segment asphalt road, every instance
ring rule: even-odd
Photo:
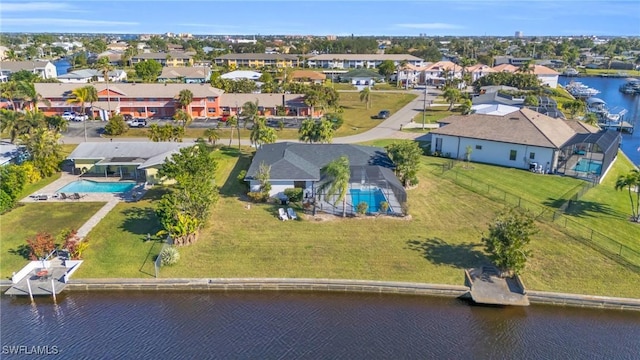
[[[425,102],[425,93],[423,89],[415,89],[410,91],[419,95],[418,97],[383,121],[377,126],[365,132],[356,135],[334,138],[332,143],[359,143],[384,138],[413,138],[420,134],[406,133],[400,132],[400,125],[404,125],[410,122],[417,114],[421,112]],[[85,141],[84,131],[86,126],[87,141],[112,141],[110,137],[102,135],[107,122],[95,121],[89,121],[85,122],[70,122],[67,132],[63,134],[62,142],[66,144],[77,144]],[[205,128],[217,126],[217,121],[213,120],[195,121],[189,127]],[[426,103],[428,104],[434,100],[439,91],[432,88],[427,88]],[[116,139],[120,142],[127,142],[148,141],[148,138],[140,138],[125,137]],[[167,124],[173,124],[173,120],[151,120],[148,124],[156,123],[160,125]],[[296,124],[299,120],[290,119],[285,122],[287,128],[296,128]],[[250,145],[250,141],[247,138],[240,141],[244,145]],[[185,138],[185,142],[195,141],[195,139]],[[281,141],[296,141],[282,139]]]

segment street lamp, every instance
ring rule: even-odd
[[[427,87],[426,80],[425,78],[424,92],[423,107],[423,112],[422,127],[423,131],[425,128],[426,108]]]

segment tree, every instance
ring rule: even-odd
[[[271,166],[267,165],[263,162],[261,162],[255,178],[259,181],[259,191],[262,195],[262,199],[268,199],[272,186],[270,182],[270,174]]]
[[[342,200],[343,208],[343,212],[342,216],[346,218],[346,196],[348,191],[350,176],[350,165],[348,157],[342,155],[341,157],[331,162],[321,169],[321,173],[324,180],[323,184],[319,187],[320,193],[324,193],[325,200],[328,197],[334,198],[333,205]]]
[[[381,62],[381,63],[378,67],[378,71],[380,75],[384,76],[385,80],[385,82],[388,82],[391,75],[393,75],[396,69],[394,64],[393,61],[389,60],[385,60]]]
[[[136,75],[140,78],[145,82],[154,82],[161,73],[162,71],[162,65],[154,60],[147,60],[136,63],[134,67],[135,69]]]
[[[110,63],[108,57],[102,57],[98,59],[94,67],[101,72],[102,72],[104,80],[106,84],[107,96],[107,109],[109,116],[111,113],[110,101],[109,78],[109,74],[114,68]]]
[[[535,107],[539,105],[538,97],[530,94],[525,96],[524,103],[525,106],[531,106]]]
[[[276,133],[274,129],[267,126],[266,122],[266,118],[260,117],[255,120],[250,136],[251,143],[256,145],[257,148],[261,148],[263,144],[275,143],[277,139]]]
[[[471,114],[473,110],[472,109],[472,102],[470,99],[467,99],[463,100],[460,106],[461,114],[466,115]]]
[[[47,106],[51,105],[50,101],[46,99],[40,94],[36,91],[35,86],[32,82],[24,81],[18,81],[17,84],[17,91],[21,98],[28,104],[30,110],[38,109],[38,102],[44,102]]]
[[[571,119],[575,119],[575,118],[577,114],[585,109],[585,104],[583,101],[579,100],[572,100],[574,101],[570,101],[563,104],[563,109],[568,110],[570,114]]]
[[[596,127],[598,127],[598,116],[594,113],[590,112],[586,114],[583,120],[586,124]]]
[[[526,61],[515,71],[527,74],[532,74],[535,68],[535,67],[533,59],[530,59]]]
[[[365,102],[367,110],[368,108],[369,110],[371,103],[371,98],[372,96],[371,91],[369,87],[365,87],[359,94],[360,94],[360,100],[361,102]]]
[[[461,96],[462,96],[461,92],[457,88],[449,87],[444,91],[443,95],[444,99],[448,102],[449,102],[449,106],[448,110],[450,111],[452,110],[455,103],[460,100]]]
[[[45,114],[38,110],[26,110],[23,115],[23,120],[21,126],[20,124],[21,130],[21,134],[30,134],[34,132],[38,128],[42,127],[45,123]]]
[[[108,122],[105,126],[105,133],[108,135],[115,136],[120,135],[125,133],[129,130],[129,126],[126,123],[122,115],[116,114],[110,118]]]
[[[220,138],[220,136],[216,128],[207,128],[209,129],[205,130],[204,135],[207,139],[212,145],[215,145],[216,143]]]
[[[87,102],[90,96],[88,92],[88,87],[79,87],[81,88],[76,88],[72,90],[70,96],[66,101],[68,103],[80,106],[81,112],[84,115],[86,111],[85,106],[85,102]],[[87,142],[87,136],[86,121],[84,121],[84,138]]]
[[[248,101],[246,102],[242,105],[242,113],[244,117],[245,121],[245,129],[246,129],[248,121],[246,120],[250,120],[251,122],[255,122],[255,119],[258,114],[259,110],[259,103],[257,98],[255,102]]]
[[[182,128],[184,129],[185,128],[192,122],[192,118],[190,114],[186,111],[182,109],[180,109],[174,114],[173,118],[176,122],[180,123]]]
[[[51,116],[46,116],[44,117],[44,121],[47,125],[49,129],[57,133],[60,133],[66,131],[68,127],[68,121],[58,115],[55,115]]]
[[[36,129],[32,134],[26,134],[21,137],[20,141],[26,148],[31,157],[34,165],[40,173],[42,177],[49,177],[58,171],[60,162],[63,160],[62,150],[62,146],[59,142],[61,135],[42,127]]]
[[[385,147],[390,158],[393,162],[395,166],[395,172],[404,187],[417,184],[418,183],[417,172],[420,163],[420,159],[422,152],[417,142],[404,141],[404,142],[393,143]]]
[[[12,208],[16,201],[18,201],[21,194],[24,188],[28,183],[27,174],[23,166],[14,164],[11,164],[0,167],[0,188],[4,194],[8,196],[10,200],[8,208]]]
[[[32,238],[27,239],[27,245],[30,251],[29,256],[31,260],[36,260],[43,259],[56,248],[53,236],[47,233],[38,233]]]
[[[184,135],[184,128],[178,126],[174,126],[170,124],[166,124],[160,127],[158,124],[151,124],[148,130],[147,136],[151,141],[156,142],[170,141],[181,142]]]
[[[0,109],[0,132],[9,134],[11,143],[14,143],[16,138],[23,133],[24,123],[23,114],[13,110]]]
[[[522,271],[531,252],[527,247],[530,242],[530,237],[537,232],[537,228],[531,215],[527,212],[518,210],[514,208],[510,208],[498,214],[493,223],[489,225],[489,234],[481,238],[485,245],[485,250],[496,266],[500,268],[502,272],[508,275],[518,274]]]
[[[184,89],[179,92],[178,97],[178,101],[180,105],[181,105],[183,110],[188,110],[188,105],[189,107],[193,100],[193,93],[188,89]]]
[[[87,85],[86,87],[85,85],[87,97],[85,101],[90,103],[90,115],[92,119],[93,117],[93,102],[98,101],[99,97],[97,91],[95,87],[91,85]]]
[[[625,174],[619,175],[616,181],[615,186],[615,190],[621,190],[627,188],[629,196],[632,211],[632,215],[631,217],[632,221],[640,222],[640,170],[635,169]],[[634,204],[633,192],[637,193],[636,194],[636,199]]]
[[[311,119],[303,120],[298,130],[299,138],[300,141],[307,143],[313,143],[315,137],[314,133],[315,129],[315,121]]]

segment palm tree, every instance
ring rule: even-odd
[[[38,108],[38,102],[44,102],[48,107],[52,104],[40,94],[37,92],[33,83],[26,81],[20,81],[16,84],[17,92],[24,101],[29,104],[29,109],[33,110],[35,105],[36,111]]]
[[[29,134],[33,133],[36,129],[40,128],[44,124],[46,124],[44,113],[38,110],[26,110],[24,114],[22,123],[20,127],[22,134]]]
[[[88,87],[82,87],[71,90],[70,97],[65,101],[70,104],[80,105],[81,113],[84,114],[86,109],[85,108],[85,103],[89,97],[88,91]],[[86,142],[87,140],[87,134],[86,121],[84,121],[84,136]]]
[[[350,172],[350,166],[349,159],[344,155],[339,158],[331,162],[321,169],[321,173],[326,180],[319,188],[321,193],[325,192],[325,199],[328,197],[334,197],[333,205],[340,201],[343,203],[343,212],[342,216],[346,218],[346,196],[349,188]]]
[[[111,114],[110,102],[109,79],[109,72],[115,68],[110,64],[108,57],[100,57],[96,63],[96,69],[102,72],[104,80],[106,84],[107,96],[107,114]]]
[[[298,130],[299,140],[305,143],[313,143],[316,137],[315,134],[315,121],[311,119],[303,120]]]
[[[469,99],[465,99],[462,103],[460,107],[461,110],[461,114],[466,115],[471,114],[472,110],[472,101]]]
[[[187,107],[192,103],[193,99],[193,93],[188,89],[184,89],[179,92],[178,97],[178,101],[184,110],[187,110]],[[191,113],[191,111],[188,112]]]
[[[18,112],[14,110],[10,110],[2,109],[0,112],[0,132],[8,132],[9,134],[11,143],[14,143],[16,138],[21,134],[21,128],[23,121],[23,114]]]
[[[615,185],[615,190],[621,190],[627,188],[631,205],[632,213],[632,221],[640,221],[640,214],[639,216],[640,208],[640,170],[635,169],[628,172],[630,173],[620,175],[617,179]],[[636,196],[636,201],[634,206],[634,200],[632,194],[633,193],[632,189],[635,188]]]
[[[449,102],[449,106],[448,111],[452,110],[455,103],[461,98],[461,94],[460,90],[457,89],[452,87],[448,87],[444,92],[443,95],[444,99],[445,99]]]
[[[19,93],[18,91],[16,82],[12,81],[9,81],[9,82],[1,84],[2,90],[0,97],[7,99],[10,102],[12,110],[16,110],[16,108],[14,100],[18,97]]]
[[[585,107],[585,103],[583,101],[579,100],[572,100],[574,101],[567,102],[562,105],[563,109],[568,110],[570,113],[571,119],[575,119],[576,116],[578,112],[582,111]]]
[[[180,123],[183,129],[187,127],[192,121],[192,118],[190,114],[184,110],[183,109],[179,109],[174,115],[174,120]]]
[[[238,123],[238,121],[237,116],[233,115],[235,116],[230,116],[227,121],[228,127],[229,125],[231,129],[229,143],[229,147],[231,146],[233,138],[234,132],[234,128],[237,127]]]
[[[212,145],[215,145],[216,143],[220,138],[220,136],[216,128],[208,128],[204,133],[204,135],[207,139]]]
[[[525,61],[517,70],[517,72],[528,74],[533,73],[534,69],[534,63],[533,59],[532,59]]]
[[[251,122],[255,123],[255,118],[258,113],[259,109],[259,103],[257,99],[255,100],[257,101],[253,102],[249,101],[243,104],[242,107],[242,113],[245,117],[245,130],[247,127],[248,121],[246,120],[250,120]]]
[[[586,114],[583,121],[587,124],[593,126],[598,127],[598,118],[596,114],[591,112]]]
[[[369,87],[365,87],[361,92],[360,90],[360,101],[366,103],[366,108],[369,109],[371,104],[371,91]]]
[[[98,101],[99,97],[97,91],[95,87],[91,85],[87,85],[86,87],[85,85],[87,96],[86,100],[85,101],[90,103],[90,112],[92,119],[93,117],[93,102]]]
[[[258,117],[255,122],[250,135],[250,139],[252,144],[256,144],[256,147],[259,148],[264,144],[274,143],[277,138],[274,129],[267,126],[266,122],[266,118],[262,117]]]

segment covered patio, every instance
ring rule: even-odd
[[[93,164],[93,166],[80,168],[80,173],[81,177],[93,177],[116,178],[123,180],[134,180],[138,182],[146,182],[146,175],[144,170],[140,170],[139,167],[147,160],[134,157],[115,157],[113,158],[105,158]]]

